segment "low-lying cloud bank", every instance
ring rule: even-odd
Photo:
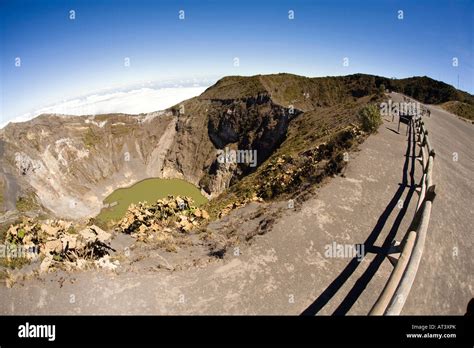
[[[45,107],[0,124],[0,128],[2,128],[11,122],[24,122],[44,113],[72,115],[92,115],[112,113],[121,113],[134,114],[145,113],[162,110],[172,106],[184,100],[200,95],[209,85],[196,84],[191,86],[163,87],[153,88],[147,87],[143,87],[126,91],[120,90],[94,94],[83,97],[67,100],[51,106]]]

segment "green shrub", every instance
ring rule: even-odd
[[[87,132],[84,134],[83,141],[86,147],[88,148],[92,148],[100,141],[100,137],[96,134],[95,134],[91,128],[88,128]]]
[[[360,110],[358,116],[362,126],[362,128],[365,132],[372,133],[376,132],[378,128],[382,123],[382,120],[379,109],[376,105],[368,105]]]
[[[33,194],[29,193],[27,195],[18,197],[16,204],[16,207],[19,212],[26,212],[34,210],[38,208],[38,205],[35,198]]]
[[[378,93],[379,95],[383,96],[386,90],[386,88],[384,84],[382,84],[379,86]]]

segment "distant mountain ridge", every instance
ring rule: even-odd
[[[230,76],[222,78],[214,85],[210,87],[202,94],[200,98],[213,99],[235,99],[249,94],[254,95],[260,93],[270,93],[276,97],[298,98],[301,94],[295,92],[295,88],[316,92],[317,99],[330,104],[329,99],[339,101],[342,96],[352,95],[354,97],[359,97],[377,92],[381,85],[390,90],[405,94],[427,104],[439,104],[451,101],[457,101],[474,105],[474,96],[443,82],[435,80],[426,76],[397,79],[365,74],[357,74],[342,76],[318,77],[311,78],[285,73],[270,75],[257,75],[249,77],[235,76]],[[279,85],[283,89],[278,89]]]

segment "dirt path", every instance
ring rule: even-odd
[[[0,288],[0,313],[5,314],[296,314],[367,314],[383,287],[393,266],[379,251],[389,247],[392,239],[401,240],[413,215],[417,197],[413,186],[420,176],[420,166],[413,159],[414,150],[410,135],[405,137],[405,125],[401,126],[401,134],[396,133],[396,125],[387,118],[377,134],[368,138],[358,153],[350,156],[345,176],[332,179],[318,191],[317,195],[295,209],[288,209],[265,235],[257,236],[250,246],[242,246],[238,253],[229,252],[223,259],[178,271],[144,269],[116,274],[101,272],[76,272],[69,276],[60,272],[49,274],[41,280],[18,281],[12,289]],[[433,137],[433,144],[438,153],[434,171],[439,193],[434,205],[428,239],[420,271],[405,308],[405,313],[447,314],[463,314],[472,290],[473,265],[468,256],[472,254],[472,206],[469,202],[473,187],[468,178],[472,171],[473,126],[432,109],[432,117],[425,122]],[[342,257],[329,257],[326,250],[334,245],[364,244],[366,254],[364,258]],[[444,142],[450,143],[460,154],[459,168],[448,161],[448,154],[455,151],[449,147],[441,149]],[[459,249],[459,259],[447,258],[455,244]],[[167,261],[168,256],[164,252],[160,257]]]

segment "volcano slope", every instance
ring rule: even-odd
[[[103,228],[114,233],[112,255],[121,265],[113,271],[92,269],[69,272],[58,266],[54,272],[37,274],[39,260],[19,270],[3,272],[10,289],[2,288],[1,313],[299,313],[310,304],[323,288],[344,264],[344,260],[323,258],[324,241],[362,242],[393,187],[398,185],[397,175],[403,166],[406,140],[383,128],[363,146],[360,156],[352,152],[367,136],[359,130],[357,112],[367,105],[381,100],[382,92],[392,80],[366,75],[314,79],[285,74],[248,77],[228,77],[221,80],[198,97],[185,101],[165,111],[140,115],[122,115],[76,116],[44,115],[25,123],[11,124],[1,131],[2,189],[3,204],[7,211],[0,220],[6,227],[24,214],[39,219],[55,217],[70,219],[81,226],[101,210],[103,198],[116,189],[148,177],[181,178],[198,186],[211,200],[204,208],[210,213],[212,221],[192,230],[176,250],[168,251],[152,243],[140,243],[129,235],[113,231],[114,225],[103,224]],[[384,283],[389,269],[385,262],[365,296],[354,307],[353,297],[346,301],[345,312],[365,314]],[[218,163],[216,151],[224,148],[258,150],[257,169],[245,163]],[[359,171],[344,182],[355,185],[352,201],[342,189],[327,185],[317,190],[331,176],[341,172],[347,162]],[[316,191],[328,195],[339,191],[342,201],[338,216],[321,212],[325,205],[314,197]],[[368,164],[384,158],[377,168],[392,168],[390,185],[381,180],[379,185],[371,185],[381,174]],[[359,187],[360,181],[376,188],[374,200]],[[345,221],[352,226],[349,230],[339,223],[327,230],[323,227],[335,220]],[[357,160],[346,162],[347,153],[352,153]],[[361,208],[365,222],[357,220]],[[70,302],[71,294],[80,301]],[[353,214],[345,217],[342,209]]]
[[[259,165],[265,161],[285,139],[291,119],[302,113],[336,105],[351,108],[359,97],[368,96],[377,90],[375,84],[364,93],[358,92],[354,94],[344,81],[311,79],[283,74],[274,76],[230,77],[221,80],[198,97],[193,98],[165,111],[139,115],[125,115],[121,114],[86,116],[42,115],[28,122],[10,124],[0,132],[1,169],[0,181],[4,184],[3,205],[11,210],[20,198],[30,203],[24,210],[31,208],[43,208],[44,212],[59,217],[77,219],[94,216],[100,211],[103,199],[114,190],[150,177],[181,178],[200,187],[211,197],[215,197],[229,187],[231,181],[248,174],[251,168],[246,164],[222,165],[217,161],[216,150],[226,147],[257,150]]]

